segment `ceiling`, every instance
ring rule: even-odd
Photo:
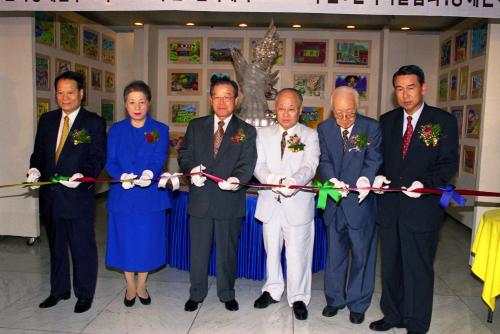
[[[414,16],[372,15],[319,14],[303,13],[282,13],[212,12],[177,11],[161,11],[125,12],[76,12],[91,20],[111,28],[116,31],[125,31],[134,29],[133,22],[140,21],[146,24],[169,26],[184,26],[187,21],[195,22],[196,26],[215,27],[235,27],[242,22],[247,23],[249,28],[263,28],[267,27],[272,18],[277,28],[290,28],[292,24],[299,23],[306,29],[344,29],[347,24],[355,24],[357,29],[368,30],[379,30],[387,27],[392,30],[399,30],[402,26],[409,25],[413,31],[443,31],[463,20],[463,18],[454,17]]]

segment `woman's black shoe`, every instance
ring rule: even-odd
[[[128,298],[127,300],[127,292],[125,292],[124,303],[125,306],[128,307],[132,307],[135,303],[136,298],[134,296],[134,298],[129,300]]]
[[[141,303],[141,304],[146,305],[152,304],[151,303],[151,298],[149,293],[146,289],[146,294],[147,292],[148,296],[149,297],[145,298],[140,297],[137,293],[137,296],[139,299]]]

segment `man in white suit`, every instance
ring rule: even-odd
[[[285,88],[278,93],[275,105],[278,124],[258,129],[257,138],[257,148],[258,158],[254,174],[261,183],[274,184],[281,184],[286,186],[259,191],[255,217],[263,222],[263,236],[267,259],[267,273],[266,282],[262,289],[262,294],[254,303],[254,308],[264,308],[280,300],[285,284],[280,260],[284,242],[286,246],[287,288],[287,299],[294,312],[295,317],[299,320],[306,320],[308,315],[306,305],[310,302],[311,292],[312,261],[314,240],[314,193],[288,188],[292,185],[309,185],[314,176],[318,165],[320,152],[317,132],[297,122],[302,111],[302,95],[293,88]]]

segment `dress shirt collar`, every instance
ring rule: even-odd
[[[223,125],[224,132],[226,132],[228,125],[231,120],[233,116],[233,114],[232,114],[226,118],[223,122],[224,122],[224,127]],[[214,114],[214,134],[217,131],[218,127],[218,123],[220,120],[216,114]]]

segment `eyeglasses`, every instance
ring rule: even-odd
[[[334,112],[335,119],[336,118],[348,120],[351,120],[355,118],[356,117],[356,113],[348,113],[350,114],[342,113],[338,113]]]
[[[235,97],[233,96],[212,96],[212,101],[216,103],[220,103],[221,102],[225,103],[233,101]]]

